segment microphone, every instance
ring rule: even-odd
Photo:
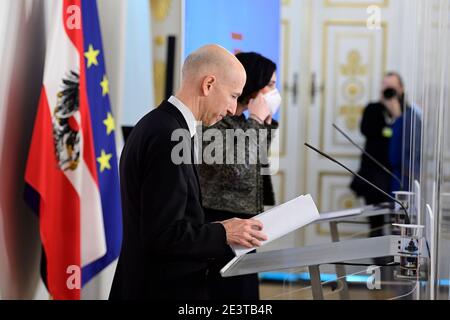
[[[393,197],[383,190],[366,179],[335,159],[307,143],[305,143],[305,147],[306,146],[324,157],[337,164],[349,172],[353,175],[357,177],[377,190],[392,200],[396,203],[400,205],[400,206],[403,210],[405,214],[405,222],[406,224],[410,224],[410,219],[407,210],[403,204],[398,200]]]
[[[401,188],[403,191],[403,184],[402,182],[396,175],[383,165],[371,155],[360,146],[354,141],[342,130],[335,124],[333,124],[333,127],[351,143],[367,156],[368,158],[376,164],[393,178],[398,182],[399,182]]]

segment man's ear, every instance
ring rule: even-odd
[[[202,86],[202,92],[204,96],[209,96],[211,90],[216,83],[216,77],[214,76],[206,76],[203,81]]]

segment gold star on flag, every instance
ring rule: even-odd
[[[104,96],[109,93],[109,82],[105,74],[102,81],[100,84],[100,85],[102,88],[102,95]]]
[[[99,161],[100,167],[100,172],[102,172],[106,169],[110,170],[111,168],[110,162],[109,162],[112,157],[112,154],[106,154],[104,150],[101,151],[101,156],[97,158],[98,163]]]
[[[107,131],[107,135],[108,135],[112,134],[110,133],[115,130],[115,122],[113,117],[111,113],[109,112],[108,111],[107,117],[103,122],[103,123],[106,127]]]
[[[94,49],[91,43],[89,46],[88,51],[84,53],[84,55],[87,59],[87,67],[89,68],[93,65],[97,66],[98,65],[97,56],[99,55],[100,51],[101,50],[94,50]]]

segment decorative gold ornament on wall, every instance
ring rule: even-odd
[[[353,131],[358,129],[360,119],[362,115],[364,107],[361,105],[344,105],[340,107],[339,111],[339,115],[345,117],[345,124],[348,130],[349,130]]]
[[[348,54],[347,55],[347,64],[341,66],[341,74],[345,76],[353,77],[360,76],[365,76],[367,73],[367,65],[362,65],[361,62],[361,55],[358,50],[353,49],[355,50],[350,50]]]
[[[360,205],[358,200],[352,192],[347,189],[350,182],[353,176],[345,172],[331,171],[323,171],[319,173],[317,189],[317,204],[319,211],[328,211],[343,210],[357,207]],[[316,234],[323,236],[328,236],[330,235],[328,223],[316,224]],[[340,231],[340,236],[350,236],[359,231],[352,232]],[[332,182],[326,180],[331,178],[346,179],[339,181]],[[343,192],[339,192],[339,190],[345,190],[346,188],[347,190]],[[324,196],[328,193],[328,197]],[[324,203],[326,199],[328,203]]]
[[[353,102],[358,101],[363,98],[364,98],[365,88],[363,82],[354,77],[347,79],[342,85],[341,92],[342,90],[342,96],[346,99]]]
[[[163,46],[165,44],[166,40],[163,35],[158,35],[154,37],[154,42],[155,46]]]
[[[350,209],[356,207],[356,200],[354,195],[350,194],[345,194],[340,197],[339,198],[339,207],[343,209]]]
[[[171,8],[172,2],[172,0],[150,0],[152,13],[153,18],[158,22],[161,22],[165,20],[169,14]]]
[[[357,130],[363,110],[363,105],[356,103],[364,97],[365,88],[363,82],[358,79],[358,77],[366,76],[368,72],[368,66],[362,64],[360,51],[353,49],[347,55],[347,59],[346,64],[340,66],[340,71],[341,75],[347,77],[342,86],[342,96],[347,102],[339,108],[339,115],[344,117],[347,129],[352,130]]]
[[[155,105],[159,105],[160,102],[165,98],[164,95],[165,82],[166,66],[166,62],[162,61],[155,60],[153,65],[154,71],[154,87]]]

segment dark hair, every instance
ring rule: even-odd
[[[405,89],[403,80],[401,76],[398,72],[392,71],[385,73],[385,77],[388,77],[393,76],[397,78],[400,85],[403,90],[403,91],[402,95],[398,97],[399,99],[400,104],[402,108],[402,111],[404,114],[405,110],[405,109],[409,104],[406,98],[406,95],[404,91]]]
[[[395,76],[398,80],[400,85],[404,90],[404,83],[402,78],[399,73],[392,71],[391,71],[387,73],[386,72],[385,77]]]
[[[247,103],[250,99],[252,95],[262,89],[269,84],[273,74],[276,70],[276,64],[269,59],[257,53],[253,52],[241,52],[236,55],[237,59],[241,62],[244,67],[247,74],[247,80],[242,93],[238,100],[239,103]]]

